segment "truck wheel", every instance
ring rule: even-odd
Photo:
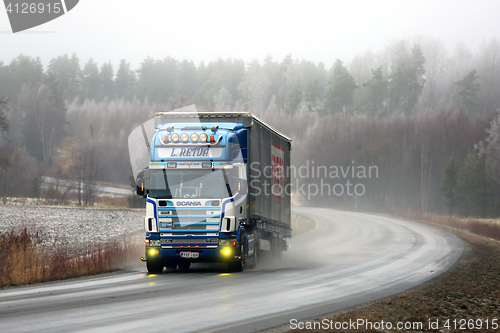
[[[179,270],[184,271],[185,271],[189,270],[191,263],[192,262],[183,262],[178,264],[179,268]]]
[[[160,262],[148,260],[146,263],[147,269],[149,273],[157,274],[162,272],[163,270],[163,266]]]
[[[175,271],[177,268],[177,264],[167,264],[166,267],[167,271]]]
[[[244,270],[245,266],[245,246],[243,241],[240,247],[240,251],[241,259],[238,260],[230,263],[228,265],[230,271],[233,272],[241,272]]]

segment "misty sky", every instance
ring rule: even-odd
[[[338,58],[349,63],[355,55],[360,55],[368,49],[379,51],[394,40],[422,35],[441,39],[450,51],[462,40],[472,51],[476,51],[481,42],[500,37],[500,1],[494,0],[458,1],[395,0],[343,1],[222,1],[206,0],[202,1],[132,0],[81,0],[75,8],[60,18],[22,33],[12,34],[5,8],[0,9],[0,60],[7,64],[19,54],[41,57],[45,67],[50,59],[58,55],[76,53],[83,64],[91,57],[100,64],[110,60],[116,66],[121,58],[130,61],[134,69],[138,68],[143,59],[149,55],[158,60],[168,56],[181,60],[185,58],[199,62],[231,57],[243,59],[248,62],[254,59],[262,60],[269,54],[281,61],[289,52],[296,58],[324,62],[329,66]]]

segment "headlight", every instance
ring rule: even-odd
[[[196,142],[194,141],[198,141],[198,135],[196,133],[192,133],[190,137],[191,141]]]
[[[173,133],[171,136],[171,140],[174,142],[178,142],[179,140],[179,135],[177,133]]]
[[[180,137],[181,141],[183,142],[187,142],[189,138],[189,137],[186,133],[182,133]]]
[[[235,245],[236,243],[236,239],[232,238],[228,238],[230,239],[219,239],[219,245],[222,246],[226,246]]]
[[[199,140],[203,142],[206,142],[208,137],[207,136],[205,133],[203,133],[199,135]]]
[[[153,247],[154,246],[160,246],[161,244],[161,240],[149,240],[149,246]]]

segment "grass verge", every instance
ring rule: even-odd
[[[494,221],[484,221],[473,219],[462,219],[450,217],[425,215],[416,220],[440,226],[465,240],[469,245],[469,249],[453,270],[426,284],[417,290],[409,292],[340,313],[314,318],[309,322],[345,323],[351,321],[363,320],[372,323],[389,322],[394,326],[392,330],[366,326],[361,329],[335,329],[335,325],[330,329],[291,329],[289,324],[267,332],[383,332],[398,331],[396,327],[397,323],[422,323],[422,327],[410,324],[411,328],[400,331],[424,332],[500,332],[500,242],[491,238],[500,239],[500,225]],[[495,329],[491,326],[494,318],[499,326]],[[429,321],[439,324],[437,328],[430,327]],[[445,327],[448,319],[449,327]],[[488,319],[488,328],[485,327]]]
[[[139,257],[143,250],[140,245],[115,242],[100,245],[96,245],[80,250],[55,242],[48,242],[46,236],[38,230],[32,230],[25,226],[0,233],[0,287],[34,283],[82,276],[113,271],[125,268],[129,259]]]

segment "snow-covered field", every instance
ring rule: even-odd
[[[0,233],[15,227],[21,227],[25,225],[32,230],[40,230],[47,236],[46,240],[51,242],[55,241],[61,244],[69,244],[73,247],[82,247],[116,241],[127,243],[135,242],[143,236],[144,211],[123,209],[100,209],[65,207],[16,206],[0,205]]]

